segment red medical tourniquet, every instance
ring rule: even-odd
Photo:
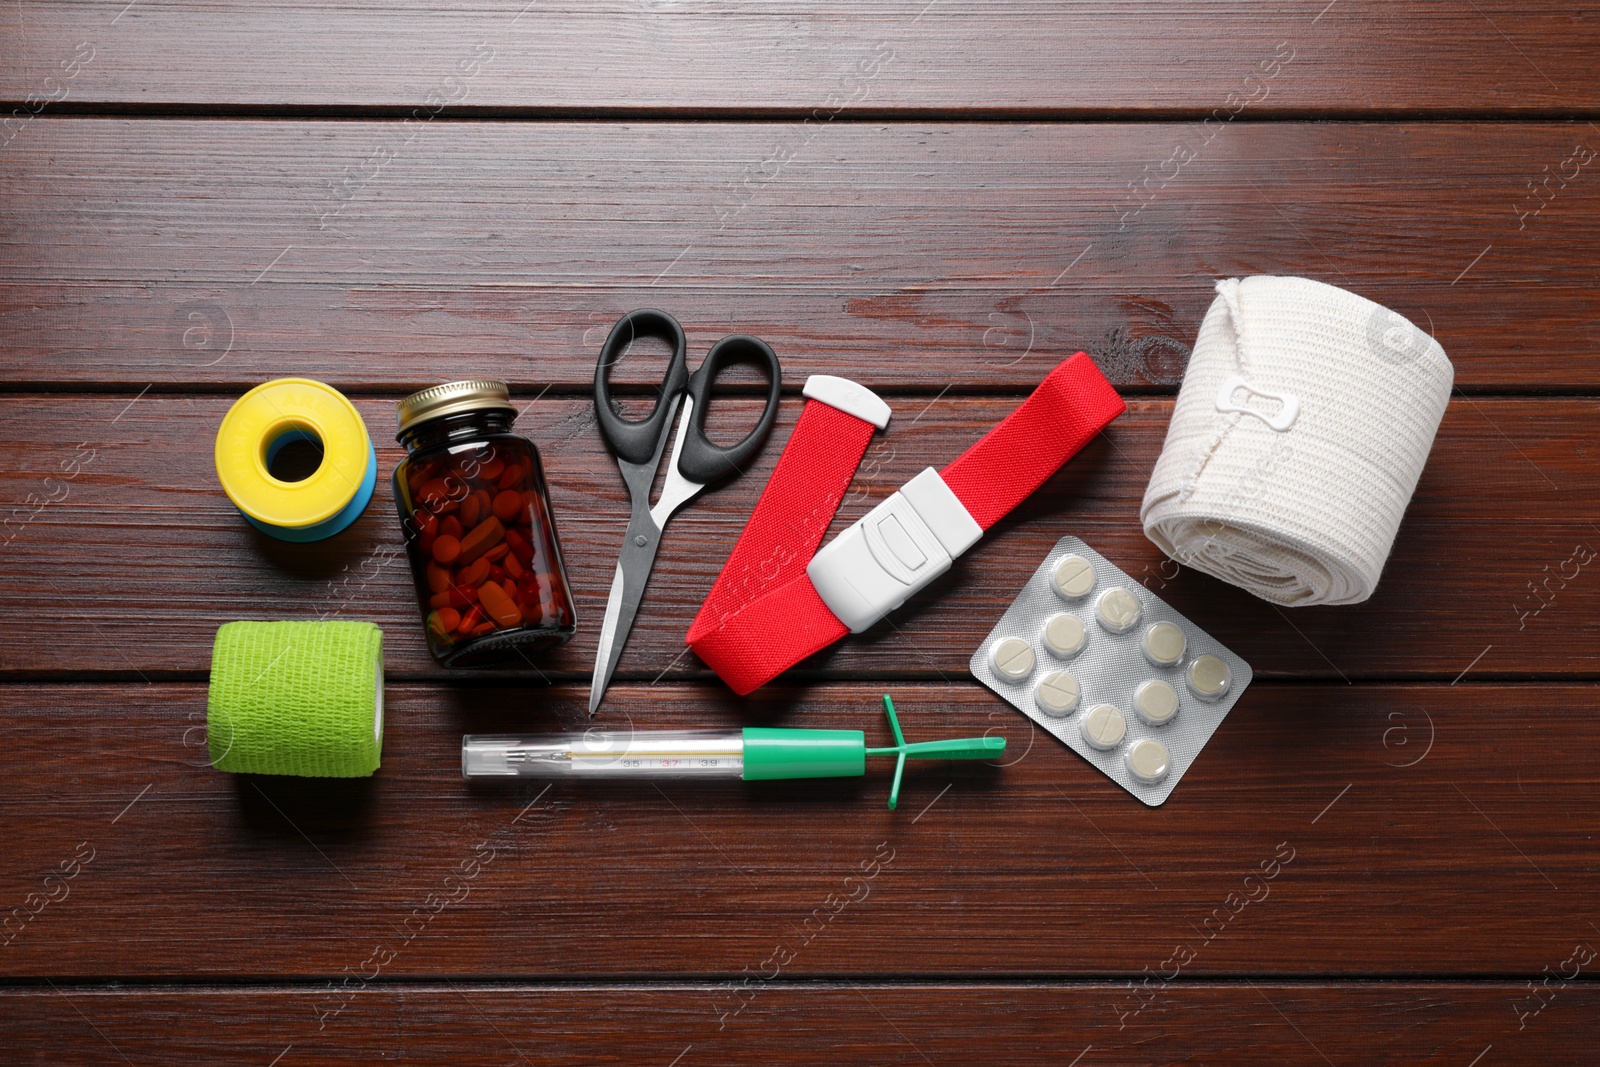
[[[739,694],[749,693],[789,667],[835,642],[850,632],[817,594],[806,572],[877,428],[872,423],[814,398],[809,400],[747,525],[689,631],[686,643]],[[1080,352],[1059,364],[1017,409],[939,474],[979,527],[986,530],[1026,498],[1125,409],[1124,403],[1086,353]]]

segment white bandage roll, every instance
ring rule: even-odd
[[[1346,290],[1303,278],[1261,276],[1220,281],[1191,355],[1164,445],[1144,497],[1140,516],[1147,536],[1173,558],[1280,606],[1359,603],[1372,595],[1431,447],[1453,384],[1453,369],[1440,344],[1397,313]]]

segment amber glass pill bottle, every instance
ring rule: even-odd
[[[434,386],[411,395],[398,404],[398,439],[408,452],[393,474],[394,493],[430,650],[437,662],[450,668],[532,666],[532,654],[564,643],[575,633],[576,617],[538,451],[529,440],[510,431],[517,414],[504,382],[469,380]]]

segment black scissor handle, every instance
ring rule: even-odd
[[[693,402],[691,425],[685,437],[678,463],[678,471],[692,482],[707,484],[741,472],[762,445],[771,428],[778,410],[781,387],[781,366],[772,348],[758,338],[742,335],[733,335],[718,341],[688,381],[687,391]],[[741,362],[747,362],[763,367],[768,377],[766,406],[756,425],[742,441],[725,448],[714,444],[705,435],[705,423],[712,384],[724,366]]]
[[[668,431],[668,419],[677,408],[673,401],[685,388],[688,378],[686,366],[686,338],[681,326],[674,317],[663,311],[648,308],[631,311],[620,318],[610,332],[601,350],[595,371],[594,392],[596,415],[602,434],[619,458],[637,464],[646,464],[659,454],[656,448]],[[655,337],[666,341],[672,350],[660,393],[651,414],[641,420],[629,420],[622,417],[613,406],[609,383],[609,373],[629,344],[641,337]]]

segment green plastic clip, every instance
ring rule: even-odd
[[[908,744],[905,739],[890,696],[885,693],[882,698],[886,714],[897,744],[893,747],[868,748],[865,753],[866,757],[883,756],[895,756],[897,760],[888,805],[891,810],[896,809],[906,760],[912,758],[956,759],[981,759],[992,758],[1004,750],[1007,741],[1002,737],[975,737],[948,739]]]

